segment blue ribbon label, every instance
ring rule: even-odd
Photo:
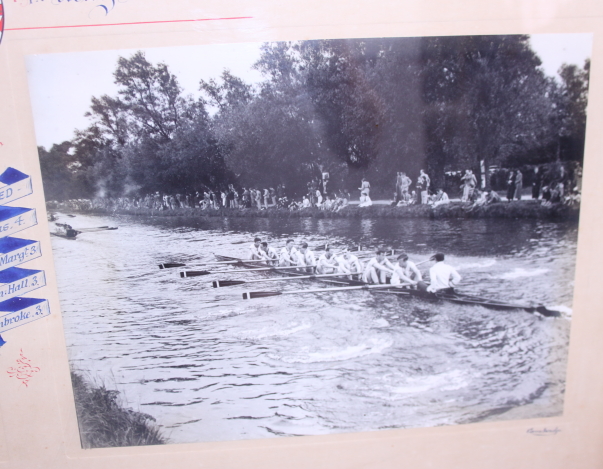
[[[0,333],[23,325],[45,317],[51,314],[47,299],[26,298],[14,298],[6,301],[0,302]]]
[[[0,206],[0,238],[8,236],[36,225],[37,223],[36,211],[32,208],[8,207]]]
[[[0,206],[29,195],[33,193],[31,177],[13,168],[8,167],[0,176]]]
[[[0,269],[5,269],[19,265],[41,256],[41,250],[39,241],[8,237],[0,238]]]
[[[11,267],[0,272],[0,300],[5,300],[19,296],[42,287],[46,285],[45,275],[44,271],[38,270],[24,269],[16,267]]]

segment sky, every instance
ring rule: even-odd
[[[99,97],[104,94],[116,96],[117,88],[113,81],[113,74],[119,56],[129,57],[137,51],[133,49],[54,54],[28,55],[26,62],[37,144],[48,149],[54,144],[73,138],[74,129],[85,129],[90,121],[83,115],[88,111],[92,96]],[[251,68],[260,56],[260,43],[241,43],[237,44],[220,44],[144,49],[147,59],[152,63],[164,62],[176,76],[185,93],[199,96],[199,83],[201,79],[207,80],[218,77],[225,68],[248,83],[256,83],[262,80],[261,74]],[[563,63],[583,66],[585,60],[591,56],[592,34],[539,34],[530,36],[531,46],[542,60],[545,73],[550,76],[556,76],[558,70]]]

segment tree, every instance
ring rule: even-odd
[[[143,52],[139,51],[128,59],[122,57],[118,58],[118,66],[114,73],[115,83],[121,86],[119,93],[122,104],[130,116],[129,125],[137,127],[138,134],[144,134],[163,141],[170,140],[174,132],[183,119],[187,117],[187,104],[181,93],[182,91],[175,76],[169,72],[168,67],[161,63],[155,66],[148,62]]]
[[[583,68],[581,69],[574,65],[563,64],[559,71],[561,83],[555,91],[554,96],[557,112],[554,124],[558,138],[557,159],[572,160],[582,162],[583,158],[586,127],[586,112],[588,96],[590,65],[590,60],[586,60]]]
[[[488,169],[491,164],[499,164],[515,152],[527,153],[541,146],[547,135],[547,125],[553,111],[548,93],[547,82],[540,67],[541,61],[529,47],[528,36],[481,36],[425,38],[423,55],[425,88],[424,94],[428,109],[428,128],[431,132],[426,138],[431,142],[429,158],[439,166],[445,161],[451,166],[464,163],[475,170]],[[485,177],[485,183],[489,186],[489,178]]]

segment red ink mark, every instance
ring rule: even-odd
[[[27,387],[29,381],[33,376],[36,373],[40,371],[40,367],[33,367],[31,364],[29,359],[25,357],[21,348],[20,353],[20,358],[16,360],[19,365],[16,368],[10,367],[8,371],[9,377],[15,377],[20,381]]]
[[[213,21],[230,20],[253,19],[253,17],[230,17],[226,18],[208,18],[200,19],[178,20],[153,21],[143,22],[118,23],[102,24],[77,25],[57,26],[36,27],[20,28],[6,28],[6,31],[31,30],[49,29],[68,28],[102,27],[107,26],[116,26],[133,25],[152,24],[171,23],[192,22]]]

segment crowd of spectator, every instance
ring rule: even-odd
[[[175,210],[181,208],[192,208],[204,210],[237,209],[251,209],[264,210],[275,207],[290,210],[301,210],[312,207],[328,211],[340,211],[350,203],[351,197],[347,190],[331,190],[329,183],[330,173],[321,170],[321,177],[316,177],[307,183],[307,193],[300,199],[289,198],[284,184],[262,188],[244,187],[238,190],[233,184],[216,191],[209,189],[189,194],[170,194],[157,192],[141,196],[105,197],[72,200],[67,203],[72,208],[82,210],[101,208],[109,210],[141,208],[157,210]],[[524,173],[518,169],[508,170],[506,174],[506,201],[510,201],[531,198],[546,206],[556,204],[579,205],[581,197],[582,169],[577,163],[569,172],[563,164],[535,166],[526,171],[531,182],[531,194],[524,187]],[[430,176],[422,169],[415,184],[405,172],[397,172],[392,206],[429,205],[433,207],[450,204],[452,200],[443,188],[432,189]],[[485,190],[478,188],[478,179],[471,169],[466,169],[459,179],[461,183],[459,187],[460,202],[469,210],[503,201],[501,195],[494,189]],[[359,208],[372,206],[370,182],[364,177],[360,184]]]

